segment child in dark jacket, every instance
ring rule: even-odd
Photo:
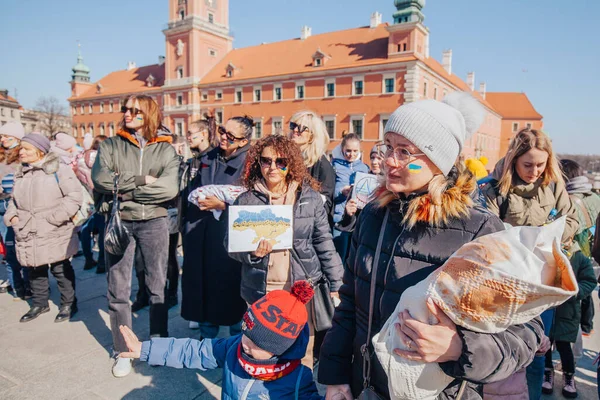
[[[311,370],[300,363],[305,354],[309,336],[306,305],[313,295],[313,290],[307,281],[299,281],[292,286],[291,293],[283,290],[277,290],[269,293],[250,306],[243,319],[242,334],[222,339],[206,339],[202,340],[165,338],[155,338],[142,343],[128,327],[123,326],[119,327],[130,351],[126,353],[120,353],[121,357],[138,358],[152,365],[164,365],[176,368],[195,368],[203,370],[223,368],[222,399],[231,400],[259,399],[260,398],[313,400],[324,398],[318,394]]]

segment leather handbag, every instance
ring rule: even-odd
[[[301,261],[300,258],[295,249],[290,250],[292,256],[301,267],[306,277],[306,280],[312,285],[314,292],[314,296],[310,303],[312,314],[312,320],[315,332],[326,331],[332,327],[332,321],[335,308],[331,295],[330,288],[330,283],[322,273],[319,279],[316,280],[311,277]]]
[[[120,208],[120,202],[118,196],[118,190],[119,174],[115,173],[114,179],[113,198],[112,210],[106,227],[105,236],[105,251],[114,256],[122,256],[125,252],[130,243],[130,236],[127,229],[122,222]]]

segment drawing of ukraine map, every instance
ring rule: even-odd
[[[229,206],[228,252],[252,252],[256,250],[260,241],[263,239],[270,241],[274,250],[288,249],[292,247],[293,243],[293,206]]]

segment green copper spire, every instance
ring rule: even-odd
[[[394,3],[398,11],[393,14],[394,22],[396,24],[408,23],[415,22],[423,22],[425,16],[421,11],[425,4],[425,0],[395,0]]]
[[[90,69],[83,62],[83,58],[81,54],[81,46],[82,45],[78,44],[78,52],[77,63],[72,69],[73,74],[71,79],[75,82],[90,82]]]

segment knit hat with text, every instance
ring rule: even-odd
[[[302,331],[308,319],[306,304],[312,299],[314,292],[312,287],[308,281],[298,281],[291,288],[290,292],[283,290],[276,290],[268,293],[249,307],[243,318],[242,327],[243,333],[259,347],[278,356],[282,355],[292,346]]]
[[[478,100],[466,92],[454,92],[445,97],[442,101],[430,100],[424,100],[402,105],[391,115],[385,127],[384,133],[391,132],[401,135],[411,142],[422,152],[447,176],[455,163],[466,141],[477,131],[485,117],[485,110]]]

